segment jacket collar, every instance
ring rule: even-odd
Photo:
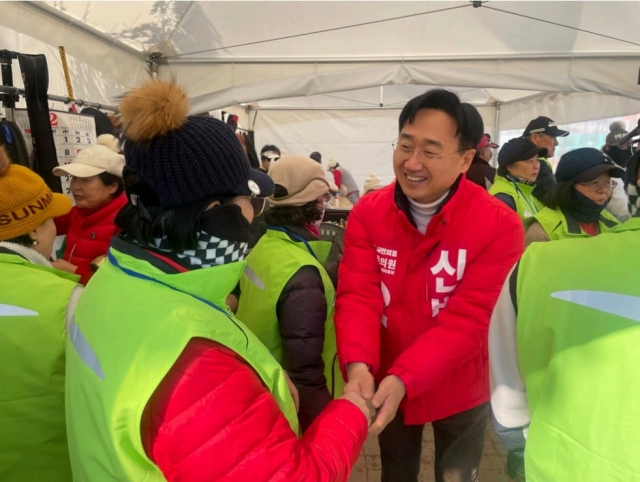
[[[36,251],[30,248],[16,243],[4,242],[0,242],[0,248],[3,248],[2,251],[9,251],[13,254],[17,255],[33,264],[50,268],[52,267],[51,263],[43,256]]]
[[[583,233],[582,229],[579,224],[567,209],[560,209],[566,220],[567,226],[567,231],[571,234],[581,234]],[[597,221],[605,225],[606,227],[611,228],[615,227],[618,223],[608,219],[601,214],[600,214]]]
[[[402,190],[399,183],[396,181],[395,185],[394,198],[395,203],[399,210],[403,212],[412,225],[418,229],[411,213],[409,200],[406,195]],[[442,201],[435,214],[439,214],[443,210],[459,189],[461,184],[463,184],[470,181],[463,180],[463,175],[460,175],[456,180],[449,190],[447,197]],[[461,197],[459,195],[456,199]]]
[[[205,300],[220,306],[225,306],[226,297],[232,292],[239,280],[246,263],[242,261],[219,266],[180,272],[162,259],[149,252],[145,249],[116,236],[112,242],[109,252],[115,259],[120,267],[142,275],[176,290]]]
[[[283,227],[272,226],[268,226],[267,234],[272,237],[284,239],[293,243],[300,248],[311,253],[322,265],[326,264],[331,248],[331,243],[319,240],[310,232],[304,228],[297,228],[290,226]],[[284,228],[287,232],[280,230]]]

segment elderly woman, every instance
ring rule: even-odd
[[[527,220],[526,239],[527,245],[532,242],[592,236],[609,231],[618,224],[618,220],[605,210],[616,185],[614,178],[621,178],[626,172],[599,150],[592,148],[582,148],[568,152],[562,156],[556,170],[557,185],[545,196],[546,207]]]
[[[273,193],[274,185],[267,175],[251,168],[243,148],[230,126],[209,116],[187,116],[189,106],[185,91],[173,83],[153,80],[123,96],[120,106],[127,163],[123,177],[130,202],[115,219],[123,234],[113,239],[106,261],[87,286],[76,315],[77,328],[67,344],[67,426],[74,481],[83,482],[106,480],[189,481],[216,480],[239,481],[303,480],[309,482],[346,481],[367,434],[369,412],[362,396],[350,394],[331,402],[304,435],[299,438],[295,403],[285,373],[261,342],[224,305],[244,268],[252,218],[264,207],[264,197]]]
[[[318,240],[320,234],[318,228],[330,197],[330,188],[320,164],[311,159],[297,156],[284,156],[270,168],[269,175],[275,184],[275,193],[269,198],[270,208],[267,214],[267,231],[247,258],[247,267],[240,281],[241,293],[237,315],[261,340],[289,375],[296,386],[300,397],[299,419],[304,432],[334,397],[341,394],[342,382],[336,356],[335,328],[333,322],[334,288],[325,266],[332,243]]]
[[[64,405],[65,371],[64,355],[65,329],[71,322],[75,305],[81,292],[76,276],[53,269],[49,261],[56,234],[56,228],[52,218],[66,214],[72,208],[68,196],[53,193],[39,176],[25,167],[10,164],[4,149],[0,147],[0,364],[3,368],[0,377],[0,480],[18,482],[45,480],[53,482],[67,482],[72,480],[66,437]]]
[[[532,142],[525,138],[514,138],[503,145],[499,152],[498,159],[498,169],[493,184],[489,190],[490,193],[516,211],[522,220],[531,217],[545,206],[533,194],[536,179],[540,170],[539,156],[545,157],[548,151],[544,148],[539,148]]]
[[[118,143],[115,137],[107,134],[99,136],[97,145],[84,148],[71,163],[54,168],[53,173],[58,176],[71,176],[70,190],[76,205],[68,214],[55,220],[59,234],[66,234],[64,249],[61,259],[52,262],[55,268],[80,275],[82,284],[86,284],[94,273],[91,262],[106,255],[112,237],[119,232],[114,223],[115,216],[127,202],[121,178],[124,165],[124,158],[118,151]]]

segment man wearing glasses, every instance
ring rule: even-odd
[[[436,480],[475,481],[481,457],[488,414],[489,387],[487,359],[487,333],[490,316],[505,277],[524,249],[524,230],[517,214],[465,178],[483,132],[483,122],[477,110],[447,90],[433,90],[411,100],[400,113],[398,138],[393,144],[393,162],[396,182],[361,199],[350,214],[339,278],[335,321],[340,362],[348,381],[344,391],[358,391],[379,411],[369,433],[379,435],[383,482],[416,482],[419,471],[423,427],[427,423],[434,424]]]
[[[569,132],[558,128],[553,120],[547,117],[540,116],[529,122],[522,136],[532,141],[537,147],[547,149],[548,153],[546,158],[540,157],[540,169],[538,177],[536,181],[536,187],[533,191],[533,195],[537,197],[542,202],[546,194],[555,186],[556,182],[551,163],[548,159],[552,158],[555,153],[555,149],[559,144],[557,138],[569,136]]]

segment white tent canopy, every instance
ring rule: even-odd
[[[316,149],[360,165],[366,160],[374,166],[361,165],[355,174],[362,178],[389,158],[389,149],[381,150],[393,137],[398,111],[408,99],[437,85],[457,91],[462,99],[478,106],[489,132],[520,128],[537,115],[548,115],[561,124],[640,113],[640,31],[637,20],[638,2],[591,1],[549,2],[278,2],[3,2],[0,18],[0,47],[36,53],[63,44],[72,60],[72,79],[75,88],[98,102],[109,102],[113,95],[144,80],[150,53],[160,54],[159,77],[175,76],[190,91],[194,113],[238,106],[244,124],[255,127],[258,142],[279,142],[291,152],[302,153]],[[59,73],[52,75],[52,93],[63,94],[65,89]],[[54,55],[50,60],[50,69],[59,68]]]

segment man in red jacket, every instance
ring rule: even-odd
[[[524,250],[524,231],[517,215],[465,177],[484,129],[478,110],[446,90],[432,90],[408,102],[399,116],[399,137],[394,144],[393,164],[397,182],[363,198],[351,212],[345,238],[345,249],[340,271],[335,319],[339,357],[348,381],[345,392],[358,391],[379,410],[369,433],[379,434],[383,482],[417,482],[423,425],[432,421],[436,448],[435,464],[436,480],[476,481],[487,421],[489,393],[487,339],[490,316],[507,274]]]

